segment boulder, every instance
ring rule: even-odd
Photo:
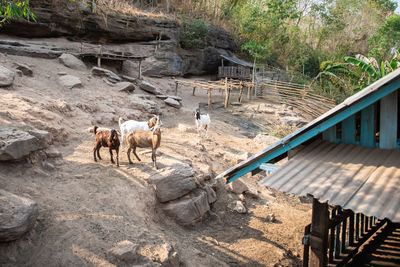
[[[142,97],[134,95],[133,94],[130,98],[130,108],[133,110],[138,110],[142,112],[143,113],[159,115],[162,113],[161,109],[158,104],[154,101],[146,99],[143,99]]]
[[[206,191],[201,189],[196,189],[184,197],[177,200],[171,201],[161,207],[167,215],[171,217],[179,224],[184,226],[193,225],[201,221],[205,217],[207,213],[210,209],[208,197]]]
[[[127,81],[132,83],[136,83],[137,82],[137,78],[131,77],[132,76],[122,75],[122,78]]]
[[[53,138],[52,134],[46,131],[40,130],[36,130],[36,129],[34,130],[29,130],[28,133],[35,137],[39,140],[39,148],[37,149],[43,149],[48,147],[53,142]]]
[[[210,204],[214,203],[217,199],[217,197],[215,192],[209,185],[205,185],[204,188],[205,192],[206,190],[208,202]]]
[[[138,257],[138,252],[137,254],[138,249],[138,245],[131,242],[127,240],[125,240],[118,243],[112,248],[109,251],[114,257],[121,261],[130,262],[134,262]]]
[[[138,81],[138,86],[143,90],[149,93],[156,95],[162,95],[163,93],[157,88],[153,85],[146,81],[142,80],[140,81]]]
[[[170,96],[164,95],[156,95],[156,97],[162,100],[164,100],[168,98]]]
[[[81,81],[78,77],[71,75],[64,75],[57,78],[59,79],[59,83],[64,87],[70,89],[77,87],[81,87],[82,86],[82,82]]]
[[[196,179],[193,177],[194,173],[193,169],[187,164],[179,163],[163,169],[156,175],[150,178],[149,182],[154,184],[157,198],[161,202],[165,202],[177,199],[187,194],[193,190],[197,187],[196,183]]]
[[[180,102],[169,97],[163,101],[166,103],[166,104],[179,109],[181,106]]]
[[[21,159],[27,156],[32,152],[37,150],[40,145],[40,141],[34,136],[24,131],[13,129],[4,129],[0,131],[0,161],[17,160]]]
[[[78,58],[71,54],[68,54],[64,53],[58,58],[61,64],[62,64],[69,68],[77,70],[85,70],[87,69],[85,64]]]
[[[38,210],[36,202],[28,198],[23,197],[15,195],[6,191],[0,189],[0,242],[4,242],[13,241],[18,239],[27,232],[32,229],[37,218],[38,214]]]
[[[236,194],[242,194],[244,192],[249,190],[247,186],[247,185],[240,181],[240,180],[237,179],[232,182],[227,184],[227,186],[228,190]]]
[[[0,87],[3,87],[12,85],[13,81],[14,81],[15,75],[12,71],[8,69],[3,66],[0,65]]]
[[[247,213],[247,209],[244,205],[242,201],[236,201],[236,202],[235,206],[233,210],[241,214],[243,214]]]
[[[172,95],[168,96],[168,98],[170,98],[180,102],[183,100],[182,97],[178,96],[170,96]]]
[[[134,84],[130,82],[120,82],[115,85],[117,86],[119,91],[129,92],[132,93],[136,88]]]
[[[32,77],[33,75],[33,73],[32,69],[28,66],[24,64],[18,63],[15,64],[17,65],[16,69],[22,72],[23,75],[30,76]]]
[[[142,255],[145,257],[146,261],[152,261],[150,262],[146,262],[139,265],[137,266],[145,266],[152,267],[156,266],[171,267],[180,266],[180,261],[179,256],[177,252],[174,248],[173,246],[168,243],[162,243],[164,244],[151,245],[149,246],[145,249],[141,251]]]
[[[279,141],[280,139],[278,137],[266,135],[264,134],[258,134],[253,140],[256,144],[263,145],[265,147],[269,146]]]
[[[118,75],[111,71],[106,69],[97,67],[93,67],[91,70],[92,75],[96,76],[105,77],[110,81],[115,82],[119,82],[123,80],[118,76]]]
[[[241,152],[237,154],[236,157],[236,164],[237,164],[243,161],[248,159],[250,157],[250,153],[246,152]]]

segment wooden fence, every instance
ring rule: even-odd
[[[355,214],[352,210],[344,210],[339,207],[334,207],[330,212],[327,236],[319,238],[321,249],[325,248],[322,253],[325,255],[325,266],[346,266],[351,260],[354,262],[358,256],[357,261],[363,261],[366,254],[360,257],[360,249],[362,246],[366,253],[371,253],[371,249],[366,249],[365,245],[374,234],[382,235],[383,228],[387,228],[392,226],[391,222],[387,220],[379,220],[374,217],[369,217],[359,213]],[[313,235],[311,225],[305,226],[305,235],[303,239],[304,250],[303,259],[303,267],[306,267],[310,266],[310,242],[313,242],[311,236]],[[372,249],[377,247],[374,245]],[[360,266],[356,264],[355,266]]]
[[[280,103],[285,103],[289,105],[293,106],[305,112],[314,117],[317,117],[334,107],[336,105],[334,100],[328,98],[314,93],[313,89],[304,85],[273,80],[265,79],[258,83],[258,96],[262,98],[267,99],[271,101],[276,101]]]
[[[211,108],[212,102],[212,91],[218,90],[225,92],[225,108],[227,108],[229,104],[232,90],[235,90],[239,93],[238,102],[241,102],[244,91],[247,90],[247,100],[254,96],[268,100],[287,104],[299,109],[307,113],[313,117],[317,117],[335,106],[335,102],[331,99],[315,94],[312,89],[303,85],[278,81],[264,79],[257,84],[247,81],[234,80],[225,78],[226,79],[215,81],[195,80],[189,81],[179,80],[175,80],[176,86],[175,93],[177,90],[179,85],[193,87],[193,96],[197,88],[201,88],[207,90],[208,98],[208,107]]]

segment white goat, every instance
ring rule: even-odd
[[[119,119],[119,125],[121,133],[121,141],[122,139],[121,146],[121,152],[123,149],[123,144],[126,140],[125,141],[125,136],[130,132],[134,130],[149,130],[153,128],[157,123],[159,120],[159,116],[155,115],[149,120],[147,121],[142,121],[130,120],[123,122],[123,120],[121,116]]]
[[[198,136],[201,136],[200,133],[201,130],[204,129],[206,130],[206,138],[208,138],[208,131],[210,123],[211,122],[209,114],[203,115],[205,114],[200,114],[200,110],[198,108],[194,113],[195,120],[196,126],[198,132]]]

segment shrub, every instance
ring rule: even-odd
[[[182,48],[186,49],[203,48],[205,45],[205,40],[207,35],[209,31],[209,27],[203,20],[197,19],[189,20],[191,19],[185,19],[183,23],[183,29],[180,36],[180,43]]]

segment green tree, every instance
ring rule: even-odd
[[[29,0],[0,0],[0,27],[5,23],[12,19],[24,18],[28,20],[28,21],[31,20],[36,21],[36,16],[32,13],[30,9]]]

